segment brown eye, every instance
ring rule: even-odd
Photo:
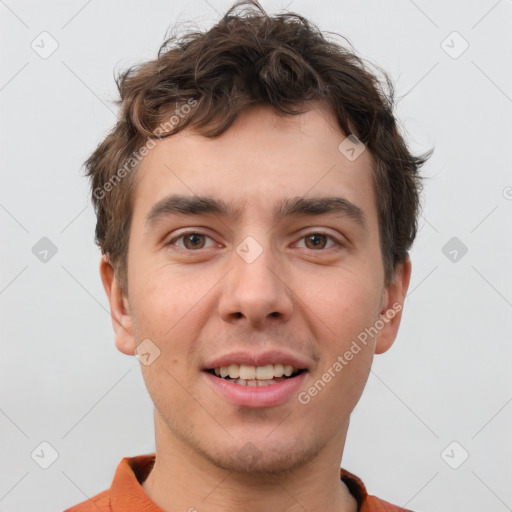
[[[329,240],[334,244],[330,246],[336,245],[341,246],[341,244],[331,236],[326,234],[320,233],[311,233],[301,238],[305,241],[305,245],[307,249],[318,250],[326,249],[328,244]]]
[[[188,249],[193,249],[202,248],[204,245],[204,235],[203,235],[196,233],[192,233],[183,236],[184,246]]]
[[[321,249],[325,247],[327,240],[327,236],[322,234],[312,234],[305,237],[306,242],[306,246],[311,249]]]
[[[210,237],[204,234],[198,232],[194,232],[190,231],[172,239],[168,244],[170,246],[174,245],[180,249],[191,251],[207,248],[207,240],[213,241]]]

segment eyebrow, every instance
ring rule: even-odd
[[[206,196],[192,196],[173,194],[158,201],[148,212],[145,219],[145,224],[149,229],[161,219],[173,215],[215,215],[230,219],[241,218],[242,208],[236,208],[231,204],[219,199]],[[277,222],[288,217],[304,215],[311,215],[316,216],[332,214],[353,219],[363,230],[368,230],[368,222],[364,211],[359,207],[344,197],[316,197],[310,198],[296,197],[282,200],[275,205],[273,212],[273,221]]]

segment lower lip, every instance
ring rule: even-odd
[[[242,407],[254,408],[273,407],[278,406],[284,403],[294,395],[303,382],[306,377],[307,371],[304,371],[295,377],[289,378],[274,384],[260,387],[256,386],[246,386],[237,384],[216,376],[204,370],[203,373],[210,384],[228,401],[235,405]]]

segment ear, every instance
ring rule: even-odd
[[[384,325],[380,331],[377,340],[374,353],[379,354],[386,352],[392,345],[397,335],[401,319],[404,301],[409,285],[412,265],[408,253],[406,259],[400,262],[396,265],[392,283],[385,288],[382,299],[382,304],[380,314],[380,319]]]
[[[106,255],[103,255],[100,261],[100,273],[102,281],[110,306],[112,323],[115,335],[115,343],[118,350],[127,355],[134,355],[134,351],[136,347],[135,339],[133,333],[132,318],[128,301],[122,292],[117,281],[112,265],[110,264]]]

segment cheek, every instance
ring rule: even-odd
[[[340,410],[353,410],[361,395],[367,380],[373,359],[375,341],[372,337],[361,338],[367,328],[373,325],[378,316],[380,302],[379,287],[373,284],[371,277],[360,274],[343,273],[338,280],[332,280],[328,293],[320,294],[315,298],[318,315],[330,329],[328,336],[323,343],[324,359],[318,378],[328,382],[323,389],[324,397],[324,407]],[[322,383],[316,387],[322,388]],[[319,399],[317,406],[321,407]]]
[[[208,290],[206,281],[190,276],[180,275],[168,268],[161,267],[153,272],[134,276],[131,303],[134,320],[134,333],[137,340],[150,339],[159,350],[158,358],[149,366],[141,365],[144,378],[151,395],[158,395],[161,389],[166,389],[166,393],[179,393],[184,390],[176,385],[176,380],[185,386],[193,383],[197,366],[195,359],[195,347],[203,328],[211,315],[211,304],[205,296]]]
[[[175,272],[171,272],[169,268],[162,267],[145,273],[142,271],[132,278],[133,287],[130,288],[131,302],[133,306],[133,312],[138,318],[138,323],[144,331],[143,334],[147,337],[153,336],[166,345],[178,330],[181,336],[187,338],[188,327],[192,326],[191,321],[192,316],[197,321],[197,316],[201,309],[201,298],[204,294],[201,283],[193,278],[181,276]]]
[[[161,356],[150,366],[141,366],[142,375],[144,380],[147,391],[155,407],[158,411],[161,417],[172,424],[177,425],[183,422],[183,418],[193,418],[195,408],[197,408],[197,404],[191,397],[191,393],[193,389],[190,378],[183,370],[183,364],[175,357],[163,352]]]
[[[306,306],[305,313],[309,310],[308,315],[320,329],[319,336],[333,340],[333,349],[342,350],[347,343],[356,338],[360,332],[373,323],[378,316],[380,302],[379,288],[366,281],[364,275],[341,271],[338,276],[331,276],[326,280],[316,285],[314,289],[310,289],[303,301]]]

